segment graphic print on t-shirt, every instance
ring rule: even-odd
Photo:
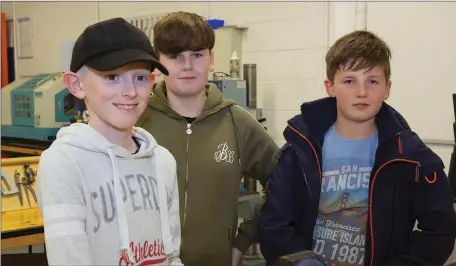
[[[318,217],[314,232],[314,245],[313,250],[324,258],[329,266],[364,265],[366,234],[366,225],[368,213],[368,197],[369,181],[377,145],[377,135],[367,139],[357,140],[344,139],[331,128],[326,135],[323,147],[323,174]]]

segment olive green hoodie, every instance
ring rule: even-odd
[[[231,250],[233,246],[243,252],[251,245],[258,242],[259,234],[257,213],[249,220],[241,224],[235,239],[238,218],[237,211],[240,182],[243,176],[250,176],[257,180],[265,187],[268,178],[276,164],[278,148],[261,124],[247,111],[237,105],[234,101],[223,99],[220,90],[214,85],[206,85],[206,103],[202,113],[195,121],[190,124],[167,104],[166,84],[162,81],[154,86],[153,93],[146,109],[137,124],[151,133],[160,145],[168,149],[176,159],[180,200],[180,213],[182,232],[181,259],[185,266],[200,266],[209,265],[226,266],[231,265]]]

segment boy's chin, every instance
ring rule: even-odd
[[[121,122],[119,121],[113,122],[111,125],[111,127],[119,131],[125,132],[129,131],[133,130],[131,129],[135,126],[136,118],[134,121],[133,119],[130,121],[125,121],[125,120]]]

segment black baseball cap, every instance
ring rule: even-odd
[[[77,40],[73,48],[70,71],[75,72],[85,65],[100,71],[108,71],[116,69],[130,63],[138,61],[146,61],[151,63],[151,71],[156,68],[166,75],[169,74],[166,68],[158,61],[158,57],[147,35],[138,28],[129,23],[124,18],[115,18],[102,21],[87,27]]]

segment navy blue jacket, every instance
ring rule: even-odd
[[[456,214],[453,207],[454,199],[441,159],[425,145],[410,128],[402,116],[385,102],[376,117],[379,139],[379,143],[369,184],[369,207],[365,253],[365,266],[421,265],[438,266],[443,265],[453,251],[456,233]],[[322,178],[321,153],[325,133],[336,120],[337,115],[336,100],[330,97],[301,105],[301,114],[289,120],[283,135],[287,142],[281,150],[277,167],[270,179],[266,189],[266,200],[260,214],[260,226],[261,230],[260,243],[261,251],[270,266],[281,256],[305,250],[312,250],[313,232],[317,217]],[[419,230],[413,230],[417,219]]]

